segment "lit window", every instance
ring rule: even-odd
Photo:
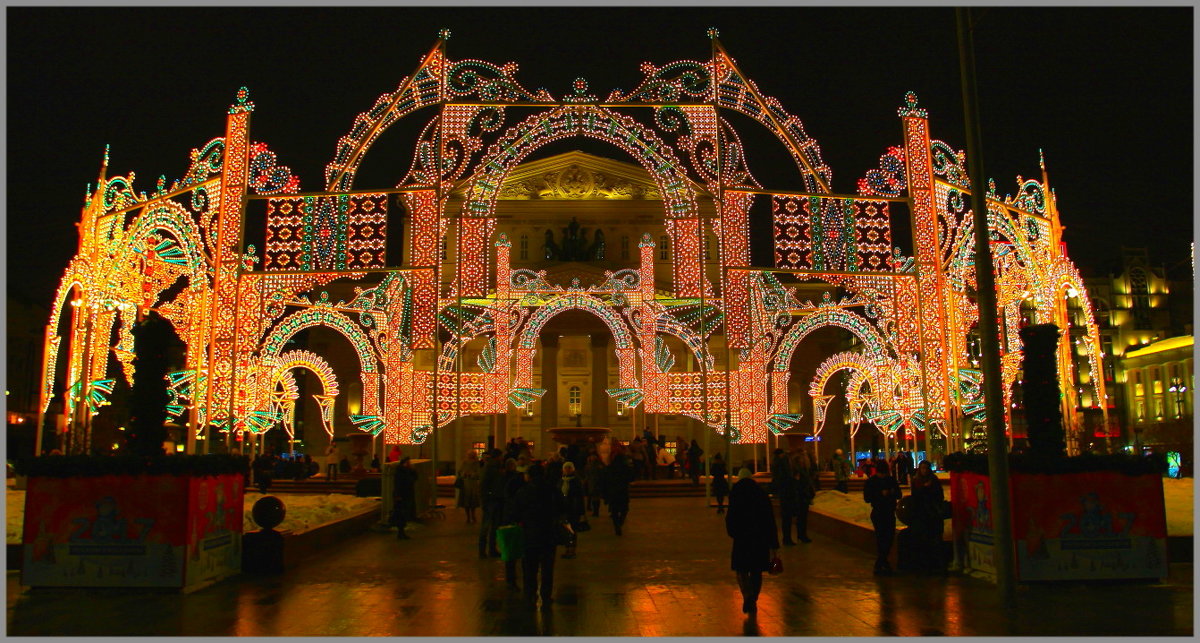
[[[486,442],[474,442],[472,445],[472,449],[479,457],[483,457],[486,450]]]
[[[569,415],[581,415],[581,389],[577,386],[572,386],[569,390]]]
[[[446,261],[448,253],[448,243],[446,238],[442,238],[440,248],[441,261]]]
[[[668,236],[664,235],[660,237],[659,250],[660,261],[666,261],[670,260],[670,240]]]

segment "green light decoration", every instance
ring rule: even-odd
[[[773,414],[768,417],[767,425],[769,429],[773,434],[778,435],[799,424],[804,414]]]
[[[382,417],[375,415],[350,415],[349,418],[354,426],[361,431],[376,436],[386,428],[386,424]]]
[[[644,400],[645,394],[641,389],[633,388],[610,388],[605,390],[611,398],[623,404],[629,408],[635,408]]]
[[[545,391],[543,388],[532,388],[522,387],[520,388],[514,388],[509,391],[508,396],[509,403],[514,407],[519,408],[527,407],[531,403],[541,398]]]

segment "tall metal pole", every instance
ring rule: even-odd
[[[975,261],[981,341],[984,393],[988,442],[988,459],[992,506],[993,556],[998,591],[1006,606],[1015,604],[1015,577],[1008,466],[1008,440],[1005,432],[997,304],[987,220],[986,185],[982,154],[982,141],[979,118],[972,29],[969,8],[957,8],[956,13],[967,149],[968,173],[970,178],[975,248]]]

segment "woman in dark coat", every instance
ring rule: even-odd
[[[941,482],[933,472],[930,462],[922,461],[911,481],[912,513],[911,525],[918,544],[917,549],[921,568],[932,571],[941,570],[945,566],[941,559],[941,547],[944,525],[941,510],[944,493]]]
[[[717,498],[717,514],[725,514],[724,501],[729,492],[729,487],[727,479],[727,470],[723,459],[720,453],[715,453],[710,464],[712,476],[711,486],[712,494]]]
[[[604,466],[597,454],[593,452],[588,455],[587,462],[583,471],[583,478],[587,500],[587,505],[594,517],[598,517],[603,493]]]
[[[404,456],[395,472],[393,482],[393,497],[392,522],[398,529],[398,539],[410,539],[405,532],[407,521],[416,519],[415,486],[418,477],[416,471],[412,468],[410,458]]]
[[[616,535],[620,536],[629,508],[629,486],[632,479],[632,466],[623,446],[619,442],[615,442],[612,449],[612,458],[610,464],[605,468],[604,487],[605,498],[611,515]]]
[[[688,466],[689,473],[694,485],[698,486],[701,466],[701,457],[704,452],[695,439],[692,439],[687,452]]]
[[[779,545],[773,510],[769,496],[752,478],[750,470],[743,467],[738,474],[739,481],[733,485],[729,498],[729,509],[725,518],[727,533],[733,540],[731,559],[731,568],[736,572],[739,586],[743,597],[743,612],[754,615],[757,610],[756,604],[762,585],[762,573],[769,570],[772,559],[776,556]]]

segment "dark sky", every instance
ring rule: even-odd
[[[12,8],[8,9],[8,289],[46,305],[79,240],[75,229],[87,183],[95,181],[106,142],[112,145],[110,175],[137,172],[136,189],[152,192],[158,175],[178,179],[187,168],[189,151],[224,133],[224,115],[239,86],[247,85],[256,104],[250,137],[267,143],[298,175],[305,190],[319,189],[338,137],[384,92],[391,92],[435,42],[438,28],[450,28],[449,58],[519,63],[521,83],[562,97],[580,75],[601,98],[615,87],[630,89],[640,81],[639,63],[708,58],[707,26],[719,27],[722,43],[749,77],[803,121],[833,172],[833,190],[846,194],[889,146],[902,142],[896,110],[911,89],[929,111],[932,135],[958,149],[964,148],[954,9],[833,8],[478,9],[336,8]],[[1016,192],[1016,175],[1038,178],[1038,148],[1043,149],[1058,198],[1070,254],[1086,273],[1105,273],[1123,245],[1151,247],[1152,261],[1170,266],[1186,260],[1193,233],[1193,14],[1191,8],[980,8],[976,39],[986,170],[1002,194]],[[408,170],[402,167],[374,167],[382,182],[357,182],[356,187],[391,186]],[[750,166],[769,188],[799,189],[766,181],[765,155]],[[411,143],[398,134],[379,143],[407,149]],[[374,150],[365,163],[394,158]]]

